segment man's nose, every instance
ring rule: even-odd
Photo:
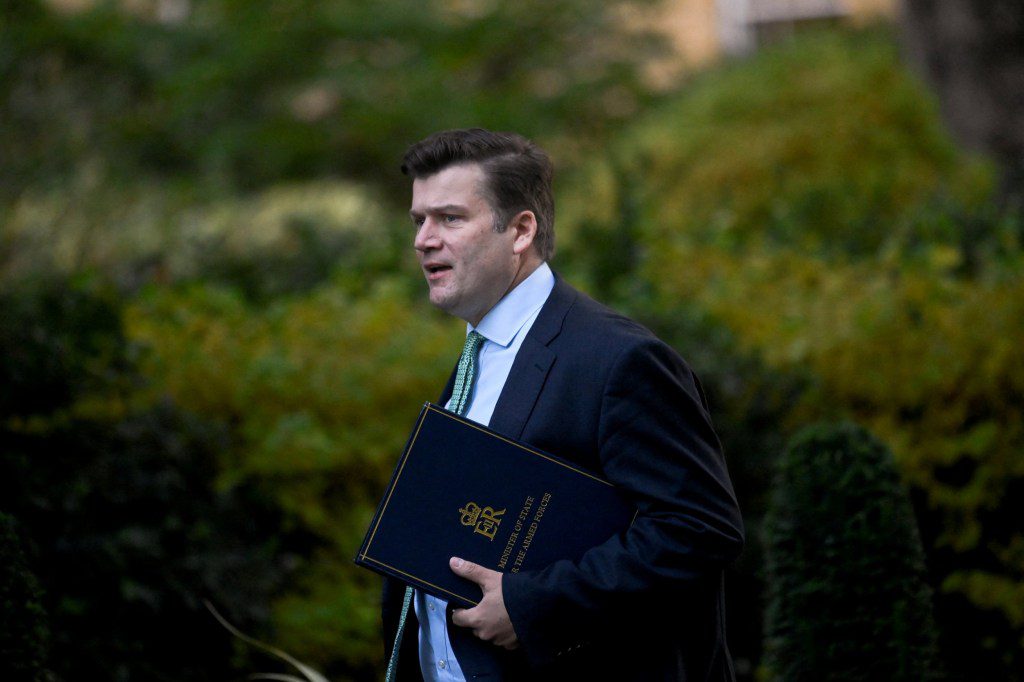
[[[424,251],[440,247],[440,242],[434,221],[428,216],[421,224],[417,230],[414,240],[414,248],[420,251]]]

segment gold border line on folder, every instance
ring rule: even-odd
[[[477,606],[479,603],[435,584],[396,568],[390,565],[373,558],[363,553],[362,557],[364,560],[372,562],[414,580],[469,603]]]
[[[366,551],[371,546],[378,528],[383,518],[388,505],[401,476],[410,454],[419,434],[426,416],[427,412],[423,410],[415,432],[405,452],[400,466],[398,472],[395,476],[394,484],[391,487],[378,516],[377,521],[366,544]],[[367,558],[364,552],[364,557]]]
[[[462,423],[481,432],[494,437],[534,455],[541,457],[556,464],[604,484],[614,488],[614,484],[608,481],[598,477],[586,471],[529,448],[489,430],[484,429],[469,420],[465,420],[445,410],[439,409],[433,406],[433,404],[428,404],[426,409],[436,412],[441,415]]]

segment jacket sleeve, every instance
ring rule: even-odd
[[[514,627],[531,664],[542,665],[577,647],[593,633],[633,627],[647,613],[683,598],[688,591],[720,580],[722,569],[738,555],[743,543],[742,521],[718,442],[697,380],[676,352],[655,338],[645,338],[629,346],[614,360],[601,402],[597,440],[604,475],[634,501],[639,513],[630,528],[585,553],[578,561],[558,561],[541,570],[503,574],[503,596]]]

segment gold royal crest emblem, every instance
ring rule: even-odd
[[[507,509],[496,511],[490,506],[481,507],[474,502],[468,502],[464,507],[459,509],[461,516],[460,520],[462,525],[475,527],[474,532],[483,535],[493,541],[501,521],[501,517]]]

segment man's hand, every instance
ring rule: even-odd
[[[503,601],[501,573],[458,558],[454,557],[450,559],[450,566],[454,573],[478,584],[484,593],[479,605],[469,609],[453,609],[452,622],[458,626],[471,628],[476,637],[507,649],[515,649],[518,645],[518,639]]]

